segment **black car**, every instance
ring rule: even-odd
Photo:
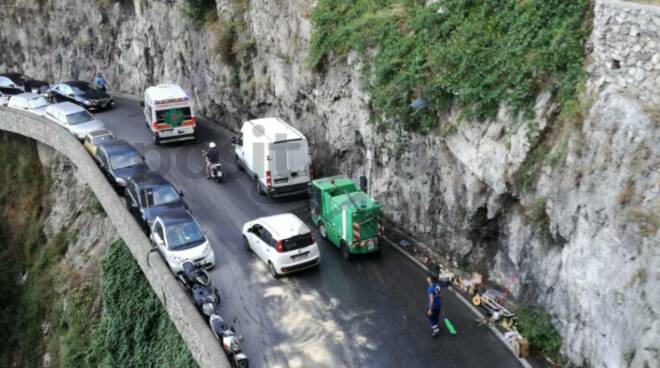
[[[128,178],[148,171],[148,168],[142,156],[127,142],[123,140],[115,140],[100,144],[97,148],[95,155],[96,160],[103,173],[118,192],[122,193],[127,184]]]
[[[21,88],[17,85],[10,79],[6,77],[2,76],[0,76],[0,92],[5,96],[18,95],[16,94],[24,93],[23,89]]]
[[[0,77],[4,77],[8,79],[13,83],[19,88],[25,92],[29,92],[33,93],[42,94],[46,92],[49,86],[48,82],[34,79],[21,73],[5,73],[0,75]]]
[[[58,83],[49,88],[46,95],[50,101],[54,103],[68,101],[79,105],[89,110],[99,110],[114,107],[114,101],[109,94],[103,91],[100,91],[92,87],[89,83],[82,81],[70,81],[68,82]]]
[[[146,172],[128,178],[124,195],[128,209],[136,218],[147,234],[154,220],[157,216],[165,211],[176,209],[187,209],[182,199],[183,194],[175,189],[170,183],[159,174],[151,172]]]

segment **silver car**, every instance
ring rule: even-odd
[[[105,125],[100,121],[96,119],[93,115],[83,108],[75,104],[68,102],[56,103],[58,104],[49,105],[46,109],[45,116],[68,130],[81,141],[85,138],[86,133],[97,130],[106,129]]]
[[[37,115],[43,116],[49,103],[46,98],[38,94],[30,93],[22,93],[10,97],[7,105],[8,107],[33,113]]]

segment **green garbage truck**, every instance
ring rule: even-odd
[[[383,227],[380,221],[381,205],[363,191],[359,190],[353,181],[343,176],[335,176],[311,181],[309,191],[312,220],[319,229],[321,237],[328,239],[331,243],[340,248],[344,258],[348,259],[354,254],[370,253],[379,251],[378,237],[382,235]]]

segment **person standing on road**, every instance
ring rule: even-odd
[[[94,81],[94,85],[97,90],[101,91],[105,91],[106,89],[106,82],[104,78],[103,77],[101,72],[98,72],[96,77]]]
[[[442,289],[435,276],[431,275],[427,275],[427,280],[428,285],[427,294],[428,298],[427,303],[427,317],[431,326],[432,330],[432,336],[436,336],[440,332],[439,323],[439,318],[441,313],[442,303]]]

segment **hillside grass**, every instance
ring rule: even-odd
[[[0,132],[0,185],[0,304],[0,367],[38,367],[43,365],[44,355],[48,353],[53,367],[192,367],[196,366],[183,341],[131,255],[122,243],[112,244],[101,263],[101,269],[74,270],[64,257],[70,245],[75,241],[74,232],[63,228],[52,239],[46,239],[43,230],[43,221],[48,214],[49,173],[40,165],[35,143],[28,139]]]
[[[584,43],[590,32],[589,18],[590,5],[588,0],[565,1],[561,0],[501,0],[495,1],[445,0],[426,6],[422,0],[319,0],[312,16],[313,28],[309,66],[321,72],[328,65],[344,57],[352,50],[357,52],[366,65],[362,69],[366,88],[371,96],[371,107],[376,121],[382,124],[394,122],[408,130],[425,133],[435,128],[441,114],[456,104],[460,107],[465,119],[487,120],[495,117],[500,105],[507,106],[513,117],[521,113],[531,118],[536,97],[543,91],[550,91],[562,105],[571,100],[583,73]],[[408,105],[420,95],[430,103],[427,108],[415,110]]]

